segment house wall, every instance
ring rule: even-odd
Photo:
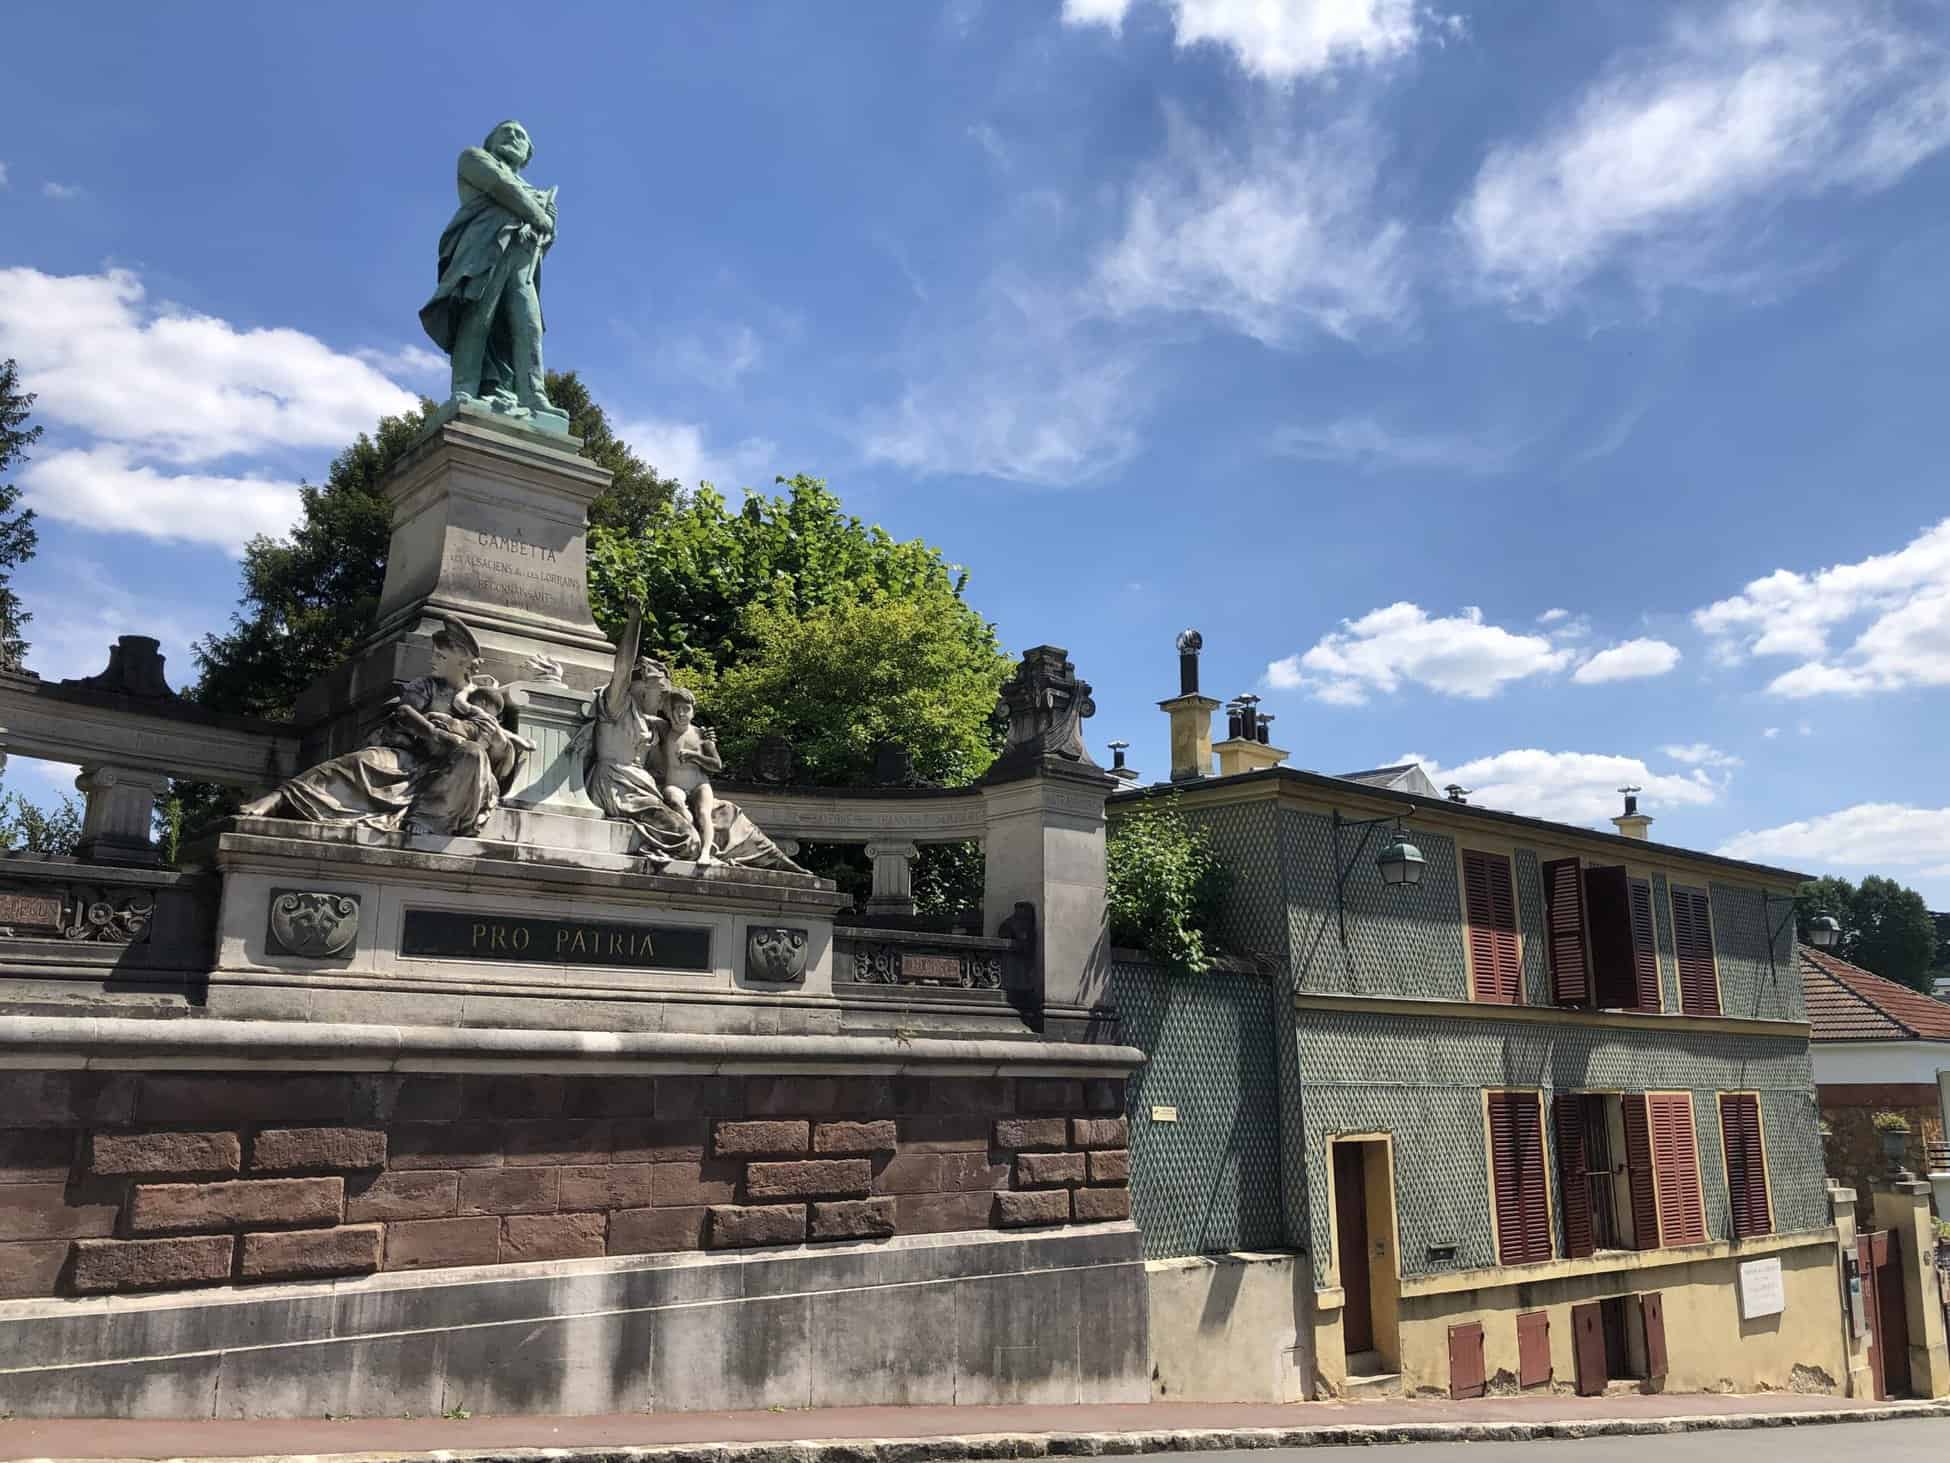
[[[1866,1196],[1891,1176],[1892,1165],[1883,1153],[1881,1135],[1874,1125],[1875,1114],[1886,1111],[1902,1116],[1909,1124],[1901,1166],[1918,1175],[1928,1172],[1928,1147],[1945,1142],[1945,1126],[1941,1087],[1934,1081],[1897,1081],[1893,1070],[1890,1081],[1822,1084],[1818,1089],[1821,1117],[1828,1130],[1821,1142],[1829,1175]]]
[[[1825,1230],[1818,1234],[1634,1255],[1630,1267],[1589,1261],[1533,1267],[1541,1273],[1518,1284],[1492,1284],[1432,1294],[1405,1294],[1402,1300],[1403,1384],[1406,1392],[1449,1394],[1447,1335],[1451,1324],[1477,1320],[1484,1328],[1485,1373],[1493,1393],[1518,1391],[1517,1315],[1542,1310],[1549,1315],[1554,1390],[1568,1390],[1575,1384],[1571,1311],[1574,1304],[1657,1291],[1663,1303],[1669,1363],[1663,1389],[1670,1392],[1747,1392],[1771,1389],[1832,1393],[1845,1391],[1849,1371],[1839,1319],[1835,1239]],[[1782,1265],[1786,1307],[1780,1315],[1743,1321],[1739,1315],[1738,1270],[1742,1262],[1777,1255]]]

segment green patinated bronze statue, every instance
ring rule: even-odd
[[[557,190],[534,188],[520,176],[534,149],[522,124],[509,119],[495,127],[481,147],[464,149],[458,161],[459,206],[439,240],[439,286],[419,314],[427,335],[451,357],[453,397],[458,403],[477,402],[507,415],[536,417],[538,426],[566,431],[566,414],[550,403],[545,390],[542,342],[544,327],[540,297],[541,261],[555,239]]]

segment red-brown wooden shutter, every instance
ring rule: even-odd
[[[1575,1373],[1575,1389],[1578,1395],[1599,1395],[1605,1391],[1609,1380],[1600,1301],[1573,1305],[1571,1311]]]
[[[1671,896],[1682,1011],[1691,1015],[1721,1015],[1718,993],[1708,898],[1704,891],[1674,887]]]
[[[1583,882],[1580,861],[1574,858],[1544,862],[1542,869],[1546,909],[1546,926],[1553,1001],[1558,1005],[1581,1006],[1589,1004],[1593,988],[1587,952]]]
[[[1497,1227],[1499,1263],[1508,1265],[1532,1263],[1552,1258],[1540,1101],[1535,1093],[1491,1092],[1487,1096],[1491,1143],[1491,1188]]]
[[[1474,983],[1473,996],[1478,1001],[1517,1004],[1521,999],[1521,974],[1512,873],[1508,858],[1466,849],[1463,855],[1469,948]]]
[[[1586,1257],[1595,1252],[1585,1136],[1585,1098],[1576,1094],[1558,1094],[1553,1101],[1555,1129],[1559,1167],[1559,1194],[1563,1220],[1566,1257]]]
[[[1720,1098],[1722,1131],[1733,1232],[1737,1238],[1769,1234],[1771,1225],[1757,1098],[1751,1094],[1726,1094]]]
[[[1448,1329],[1448,1343],[1452,1399],[1482,1398],[1486,1391],[1483,1327],[1477,1322],[1452,1324]]]
[[[1553,1374],[1549,1343],[1549,1320],[1547,1311],[1520,1312],[1516,1319],[1519,1359],[1519,1388],[1529,1388],[1546,1384],[1552,1380]]]
[[[1663,1305],[1661,1293],[1649,1291],[1638,1296],[1646,1343],[1647,1367],[1648,1379],[1663,1379],[1668,1373],[1668,1356],[1667,1341],[1663,1318]]]
[[[1632,1093],[1621,1098],[1629,1194],[1633,1218],[1635,1247],[1642,1250],[1657,1249],[1660,1243],[1652,1148],[1646,1097]]]
[[[1651,885],[1647,880],[1632,880],[1630,884],[1630,915],[1632,946],[1633,980],[1637,1009],[1648,1011],[1661,1010],[1660,979],[1656,950]]]
[[[1658,1177],[1659,1230],[1663,1246],[1704,1243],[1706,1238],[1696,1142],[1690,1098],[1684,1094],[1647,1094],[1646,1105],[1650,1121],[1653,1161]]]

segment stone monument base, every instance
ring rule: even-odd
[[[603,1026],[626,1030],[752,1031],[762,1011],[775,1031],[788,1007],[797,1030],[839,1030],[833,993],[832,916],[846,902],[829,881],[805,874],[677,863],[651,874],[628,847],[629,826],[534,810],[501,809],[486,832],[579,837],[585,846],[402,834],[268,818],[235,818],[211,851],[223,887],[208,1001],[213,1015],[467,1025]],[[635,1020],[611,1008],[601,1021],[590,1021],[589,1001],[635,1003]]]

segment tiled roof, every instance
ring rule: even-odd
[[[1950,1041],[1950,1006],[1807,945],[1798,946],[1800,968],[1812,1035],[1814,1041],[1911,1040]]]

